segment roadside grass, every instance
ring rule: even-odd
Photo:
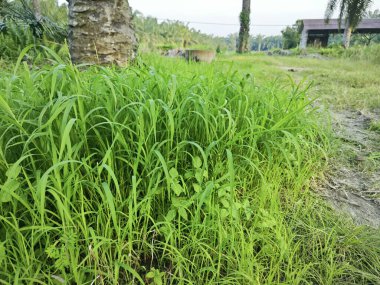
[[[312,107],[306,86],[284,79],[273,81],[258,68],[255,77],[248,75],[251,68],[220,62],[213,64],[188,64],[179,60],[148,56],[129,69],[73,66],[47,50],[57,60],[54,64],[32,68],[18,61],[11,72],[2,69],[0,80],[0,284],[376,284],[380,282],[380,246],[379,231],[357,226],[338,217],[318,198],[309,191],[310,181],[326,167],[330,146],[330,136],[320,117],[324,114]]]
[[[235,62],[234,66],[243,72],[251,72],[259,84],[264,84],[269,80],[277,79],[286,84],[288,77],[285,73],[299,81],[306,80],[312,84],[310,94],[321,99],[325,105],[331,105],[339,109],[350,108],[358,110],[366,110],[371,111],[379,108],[380,104],[380,65],[367,60],[357,60],[329,58],[324,60],[308,58],[300,58],[297,56],[268,56],[264,54],[257,55],[237,56],[221,58],[223,65],[227,62]]]

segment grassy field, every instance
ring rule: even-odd
[[[369,90],[378,83],[377,66],[365,67],[371,75],[364,75],[351,63],[341,60],[337,66],[331,61],[322,61],[252,56],[222,58],[212,65],[186,63],[180,60],[146,56],[130,69],[75,67],[57,57],[54,63],[34,68],[20,62],[11,64],[0,73],[0,284],[380,284],[380,244],[379,231],[355,226],[350,222],[337,217],[310,189],[310,182],[326,168],[331,151],[331,133],[324,122],[325,112],[313,106],[314,94],[337,105],[362,103],[363,108],[375,108],[377,100],[363,102],[348,87],[347,96],[335,96],[326,92],[339,93],[340,85],[331,90],[330,80],[340,75],[342,86],[354,77]],[[319,89],[308,89],[308,82],[299,84],[300,78],[291,79],[286,75],[288,66],[308,68]],[[352,68],[352,77],[346,78],[339,71],[339,66]],[[334,67],[333,75],[326,71]]]
[[[348,108],[359,110],[379,111],[380,105],[380,94],[379,90],[380,82],[380,64],[369,61],[361,60],[352,60],[344,58],[327,58],[319,59],[295,56],[267,56],[263,54],[255,54],[257,55],[239,56],[230,56],[220,59],[220,66],[223,67],[228,63],[233,66],[241,72],[253,74],[257,83],[261,85],[271,81],[276,80],[287,86],[291,83],[290,77],[297,82],[304,82],[312,87],[309,93],[312,98],[319,98],[325,106],[332,106],[337,109]]]

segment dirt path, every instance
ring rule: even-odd
[[[306,78],[314,81],[316,88],[311,92],[322,98],[314,103],[321,106],[325,103],[324,98],[330,98],[328,106],[323,106],[328,108],[335,137],[340,141],[337,156],[330,162],[331,168],[326,175],[324,181],[319,181],[314,187],[316,192],[321,194],[332,206],[338,212],[351,218],[357,224],[380,228],[380,130],[370,130],[371,122],[380,122],[380,109],[373,110],[373,104],[371,113],[349,109],[342,109],[342,100],[337,100],[341,108],[335,108],[334,99],[328,93],[330,88],[335,88],[335,96],[346,96],[348,91],[358,94],[362,100],[367,100],[368,96],[360,95],[363,90],[371,92],[371,85],[373,81],[367,81],[360,73],[356,73],[352,70],[351,65],[340,65],[340,73],[346,73],[348,78],[338,77],[336,85],[326,81],[326,77],[334,81],[332,74],[337,70],[330,61],[322,61],[308,62],[298,59],[285,58],[281,58],[275,63],[278,69],[289,73],[298,83]],[[361,82],[360,89],[355,89],[358,85],[351,82]],[[372,95],[380,99],[380,93],[376,92]],[[339,89],[343,94],[337,94]],[[335,64],[342,64],[338,60]],[[359,98],[350,98],[350,100]]]
[[[316,192],[321,193],[337,212],[352,218],[355,223],[359,225],[366,225],[380,229],[380,131],[370,130],[371,122],[380,122],[380,110],[371,113],[352,110],[335,109],[333,105],[328,106],[335,136],[341,143],[337,157],[333,158],[331,163],[332,167],[331,171],[326,175],[326,181],[320,181],[316,187]],[[292,73],[293,78],[300,81],[306,77],[313,79],[313,71],[318,71],[318,67],[313,67],[309,65],[302,66],[302,62],[295,67],[287,65],[280,61],[277,66],[280,70]],[[323,100],[318,100],[317,105],[321,105]],[[325,94],[318,94],[323,98]],[[317,86],[319,84],[318,79],[316,79]]]
[[[379,116],[373,113],[364,113],[356,111],[342,110],[343,111],[330,110],[333,124],[333,128],[337,138],[341,140],[342,144],[339,152],[339,156],[333,162],[333,171],[328,175],[326,183],[321,188],[323,194],[335,209],[339,212],[350,215],[355,223],[380,228],[380,162],[378,158],[380,151],[380,133],[370,130],[372,120],[379,121]]]

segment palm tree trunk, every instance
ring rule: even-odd
[[[132,14],[127,0],[69,0],[69,41],[71,58],[74,63],[107,64],[116,64],[120,66],[124,66],[135,57],[137,49],[137,41],[132,24]]]
[[[32,3],[34,14],[38,22],[39,21],[40,21],[42,17],[40,2],[40,0],[33,0]]]
[[[346,49],[349,48],[353,29],[352,28],[349,22],[347,20],[346,26],[344,32],[343,40],[343,44]]]
[[[250,7],[251,1],[249,0],[243,0],[243,4],[242,11],[240,15],[240,28],[238,46],[237,52],[240,53],[248,52],[249,48],[248,47],[249,34],[250,24],[250,11],[251,13]]]

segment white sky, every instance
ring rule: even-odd
[[[189,23],[189,26],[200,30],[205,33],[223,36],[239,31],[239,14],[241,10],[242,0],[129,0],[129,4],[134,10],[138,10],[146,16],[150,15],[160,19],[165,19],[180,20],[184,22],[204,22],[217,23],[236,24],[230,26],[197,24]],[[251,7],[252,12],[251,19],[252,25],[281,25],[276,27],[264,26],[255,26],[251,27],[251,34],[255,35],[259,34],[270,35],[280,34],[280,31],[287,25],[294,24],[297,19],[323,18],[325,10],[328,0],[251,0]],[[374,0],[371,10],[380,9],[380,0]]]
[[[242,0],[129,0],[129,4],[134,10],[138,10],[146,16],[152,16],[161,19],[179,20],[189,24],[189,26],[201,31],[205,33],[223,36],[239,31],[239,15],[241,11]],[[294,24],[299,19],[323,18],[325,10],[328,0],[251,0],[251,25],[276,25],[274,26],[255,26],[251,27],[251,34],[278,35],[285,26]],[[370,10],[380,9],[380,0],[373,0],[373,4]],[[223,23],[232,25],[195,24],[191,22]],[[58,0],[59,3],[64,3],[66,0]]]

